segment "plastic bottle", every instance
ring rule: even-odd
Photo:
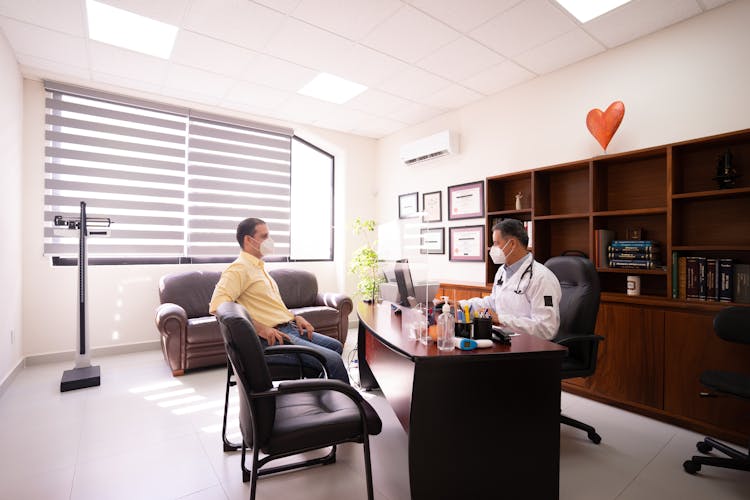
[[[437,343],[439,350],[454,350],[455,323],[455,319],[451,313],[449,304],[447,302],[443,305],[442,314],[438,317],[437,324],[438,330],[437,339]]]

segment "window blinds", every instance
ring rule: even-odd
[[[192,113],[187,110],[46,81],[44,253],[51,256],[70,257],[77,255],[77,234],[62,236],[55,234],[52,221],[55,215],[76,216],[81,201],[86,201],[89,217],[110,217],[113,221],[110,238],[91,238],[88,243],[90,257],[216,257],[237,255],[236,223],[249,216],[260,217],[268,222],[281,257],[289,254],[289,201],[291,131],[258,124],[225,120],[209,115]]]

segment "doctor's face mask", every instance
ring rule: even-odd
[[[504,250],[510,242],[509,239],[502,248],[497,245],[493,245],[490,250],[489,254],[494,264],[501,265],[505,263],[506,257]]]

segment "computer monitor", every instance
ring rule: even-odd
[[[410,298],[413,303],[415,300],[415,290],[408,262],[396,262],[393,268],[398,289],[400,300],[400,305],[407,307],[411,307]]]

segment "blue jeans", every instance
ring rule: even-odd
[[[326,361],[325,365],[329,378],[340,380],[348,384],[350,383],[347,370],[346,369],[341,354],[343,350],[343,345],[336,339],[314,332],[311,341],[305,336],[301,336],[297,326],[293,323],[289,323],[275,328],[288,335],[293,344],[305,346],[313,348],[323,355]],[[294,355],[271,356],[273,363],[296,365],[298,364],[298,358]],[[319,369],[319,363],[307,356],[302,355],[302,362],[303,366]],[[268,344],[264,339],[260,338],[261,343],[264,347]]]

